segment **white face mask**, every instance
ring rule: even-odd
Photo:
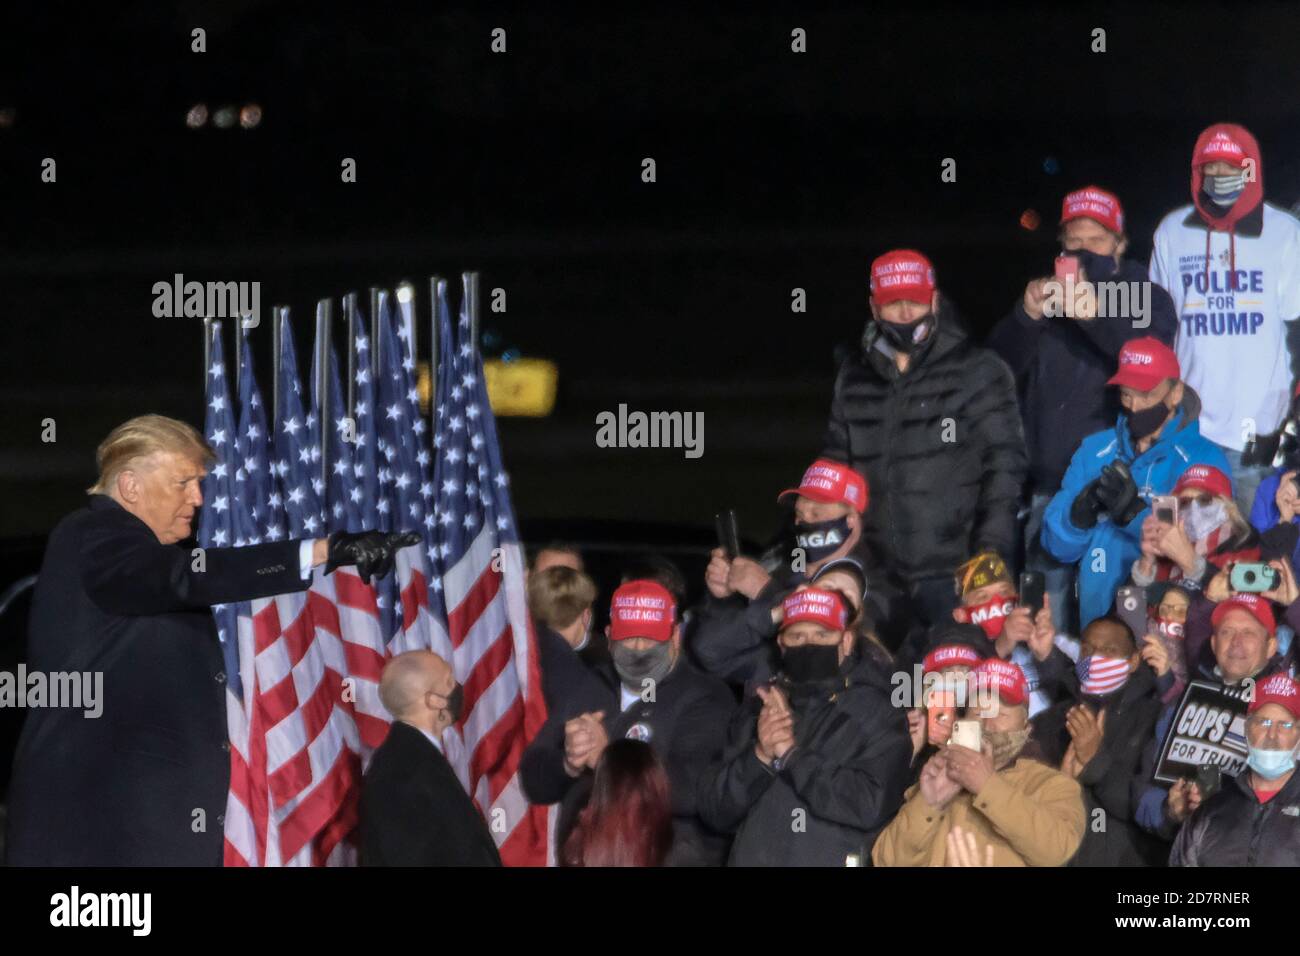
[[[1188,538],[1194,542],[1202,540],[1228,521],[1226,505],[1222,500],[1215,500],[1207,504],[1193,502],[1185,507],[1183,525]]]

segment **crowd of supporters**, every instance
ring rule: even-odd
[[[1150,267],[1131,259],[1121,200],[1095,185],[1065,196],[1053,274],[1035,278],[982,346],[972,338],[921,252],[895,249],[871,263],[869,320],[858,351],[839,368],[821,455],[778,500],[793,509],[793,537],[756,556],[715,549],[705,572],[703,600],[688,609],[681,574],[664,559],[631,570],[609,600],[608,630],[594,628],[600,597],[576,550],[557,545],[536,552],[528,580],[550,720],[524,755],[521,778],[530,801],[557,805],[559,860],[563,865],[1264,865],[1300,863],[1300,687],[1294,680],[1300,538],[1295,357],[1300,349],[1300,221],[1264,201],[1261,152],[1248,130],[1216,123],[1198,137],[1191,162],[1191,203],[1168,214],[1156,230]]]

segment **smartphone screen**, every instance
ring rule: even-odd
[[[1027,571],[1020,574],[1019,597],[1019,606],[1028,608],[1034,614],[1041,610],[1044,604],[1045,578],[1042,572]]]
[[[1055,277],[1063,282],[1067,280],[1077,282],[1079,278],[1079,260],[1077,256],[1063,255],[1057,257],[1055,261]]]

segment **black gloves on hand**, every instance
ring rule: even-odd
[[[1119,526],[1128,525],[1147,505],[1139,496],[1137,487],[1126,464],[1120,461],[1116,461],[1104,467],[1099,477],[1084,487],[1071,505],[1070,522],[1082,530],[1088,530],[1095,526],[1100,515],[1105,513]]]
[[[382,533],[374,530],[356,533],[336,532],[329,537],[328,556],[325,570],[327,574],[342,566],[355,565],[363,583],[369,584],[371,576],[382,578],[393,570],[396,552],[402,548],[420,543],[420,534],[413,532]]]
[[[1087,484],[1074,500],[1070,512],[1070,522],[1076,527],[1082,530],[1090,530],[1096,525],[1100,512],[1104,510],[1097,498],[1097,490],[1100,483],[1100,478]]]
[[[1123,462],[1116,460],[1102,469],[1096,493],[1096,498],[1115,524],[1122,527],[1128,524],[1148,506],[1139,496],[1138,490],[1127,465]]]

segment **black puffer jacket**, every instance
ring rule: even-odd
[[[1013,377],[1000,358],[970,341],[947,304],[941,304],[935,333],[914,353],[907,373],[899,373],[888,345],[882,341],[874,321],[867,324],[860,354],[846,359],[837,376],[823,456],[847,463],[867,477],[870,500],[864,523],[864,538],[871,553],[910,581],[947,575],[979,549],[989,547],[1008,557],[1014,554],[1018,535],[1016,513],[1028,466]]]
[[[1169,860],[1171,866],[1241,867],[1245,866],[1294,867],[1300,864],[1300,774],[1293,774],[1279,792],[1262,805],[1251,787],[1250,771],[1244,771],[1235,778],[1224,780],[1222,789],[1198,808],[1180,830]]]
[[[795,747],[779,772],[763,764],[755,753],[757,719],[763,703],[756,695],[748,697],[733,718],[727,746],[716,774],[701,781],[698,809],[703,821],[723,832],[737,832],[728,865],[753,866],[843,866],[852,853],[866,866],[876,837],[899,809],[908,780],[911,745],[903,709],[892,707],[886,666],[867,654],[845,665],[843,676],[833,681],[786,690],[794,713]]]

